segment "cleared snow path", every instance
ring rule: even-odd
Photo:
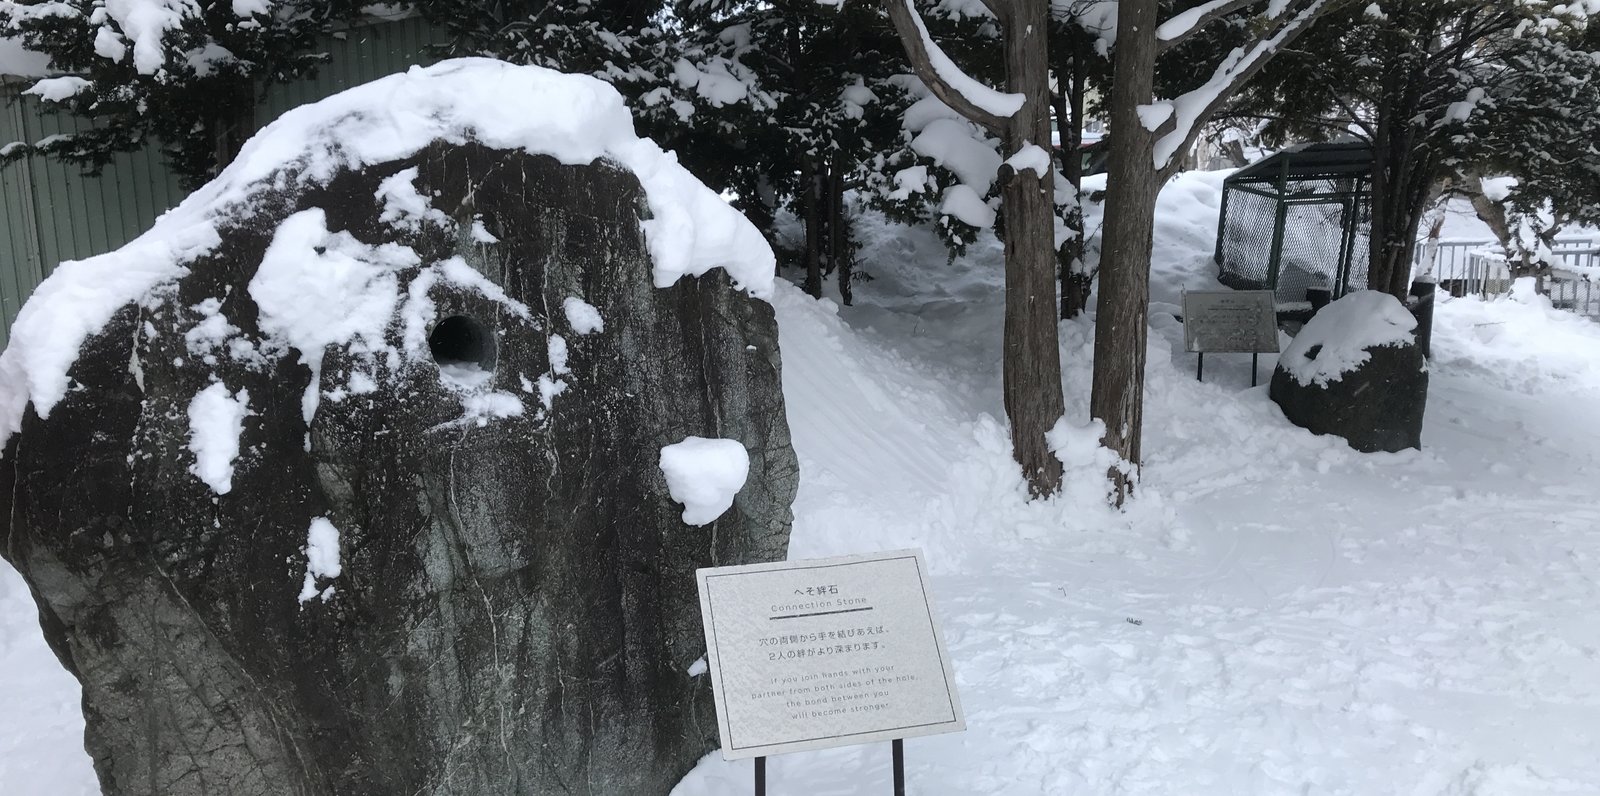
[[[1600,792],[1600,503],[1600,326],[1534,307],[1459,301],[1440,306],[1423,452],[1368,455],[1289,426],[1260,388],[1249,389],[1248,356],[1207,363],[1208,383],[1198,384],[1177,323],[1157,305],[1152,334],[1144,490],[1127,514],[1111,515],[1093,502],[1093,473],[1069,473],[1069,493],[1051,504],[1026,504],[1009,464],[999,406],[999,263],[996,249],[976,250],[950,267],[922,232],[863,225],[873,277],[839,318],[789,289],[776,302],[783,336],[786,396],[803,473],[792,552],[797,558],[913,544],[926,546],[970,725],[967,733],[907,742],[911,792],[919,794],[1508,794]],[[1217,177],[1187,174],[1167,188],[1157,233],[1156,300],[1175,306],[1179,287],[1215,288],[1208,259]],[[773,758],[768,777],[774,794],[859,794],[888,789],[889,748],[881,745]],[[1092,325],[1062,325],[1069,413],[1087,413]],[[748,794],[751,768],[711,756],[677,789],[680,796]],[[1522,329],[1518,338],[1481,342],[1485,327]]]

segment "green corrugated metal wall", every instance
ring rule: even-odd
[[[29,293],[60,261],[79,259],[115,249],[145,231],[161,213],[177,204],[185,195],[154,147],[120,156],[97,177],[85,177],[77,167],[34,155],[0,167],[0,322],[0,348],[8,342],[8,329]],[[264,125],[288,109],[430,60],[425,48],[438,39],[433,30],[418,18],[359,27],[334,34],[327,46],[329,60],[314,79],[272,87],[258,109],[257,120]],[[28,81],[0,84],[0,146],[13,141],[36,142],[51,135],[75,132],[88,125],[75,117],[43,111],[34,96],[12,100]]]

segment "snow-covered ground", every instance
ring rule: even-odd
[[[912,794],[1505,794],[1600,793],[1600,422],[1600,325],[1532,303],[1447,300],[1438,307],[1424,451],[1366,455],[1288,425],[1261,388],[1249,389],[1249,358],[1215,356],[1198,384],[1173,314],[1180,289],[1216,287],[1208,267],[1221,177],[1191,173],[1167,186],[1158,217],[1143,486],[1126,512],[1105,509],[1097,468],[1073,468],[1060,498],[1029,504],[1010,459],[999,394],[1000,256],[991,239],[952,263],[928,232],[866,223],[864,256],[873,280],[858,286],[856,307],[837,309],[782,285],[776,294],[789,416],[802,470],[791,555],[798,558],[915,546],[925,549],[969,724],[967,732],[906,742]],[[40,637],[25,587],[9,568],[0,571],[0,794],[92,793],[73,681],[59,670]],[[772,794],[857,794],[889,791],[888,744],[775,757],[769,768]],[[1093,324],[1081,320],[1061,326],[1069,421],[1086,425]],[[751,763],[725,764],[713,753],[677,790],[683,796],[749,794]]]

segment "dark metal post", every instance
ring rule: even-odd
[[[1252,387],[1257,386],[1258,380],[1258,361],[1259,353],[1253,351],[1252,356]]]
[[[1431,338],[1437,283],[1419,281],[1412,284],[1409,293],[1414,298],[1409,308],[1417,320],[1415,334],[1419,347],[1425,358],[1431,359]]]
[[[904,760],[903,740],[897,738],[892,741],[893,777],[894,796],[905,796],[906,792]]]
[[[1203,362],[1204,352],[1199,352],[1197,358],[1197,381],[1203,381]]]
[[[766,756],[755,757],[754,791],[756,796],[766,796]]]

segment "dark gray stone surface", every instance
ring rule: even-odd
[[[783,558],[798,475],[783,408],[773,309],[732,288],[721,269],[657,290],[639,220],[646,206],[637,179],[614,165],[567,166],[545,156],[439,144],[408,160],[339,175],[324,187],[259,196],[180,283],[143,306],[128,306],[87,343],[71,374],[77,386],[44,421],[31,411],[0,459],[0,551],[31,584],[49,644],[83,686],[87,744],[107,794],[663,794],[717,743],[710,684],[685,672],[704,653],[693,569]],[[494,388],[523,396],[524,415],[462,423],[464,396],[445,387],[432,360],[393,362],[334,346],[325,352],[321,404],[308,430],[300,403],[311,374],[293,350],[271,351],[257,367],[226,357],[206,367],[187,354],[184,335],[199,319],[192,306],[216,296],[243,340],[263,340],[248,286],[279,222],[298,210],[325,208],[329,226],[371,244],[395,240],[413,246],[426,264],[457,253],[534,312],[527,320],[478,292],[443,283],[432,289],[438,319],[466,314],[495,335]],[[709,526],[685,526],[656,464],[659,448],[692,435],[740,439],[751,454],[750,477],[730,510]],[[219,496],[189,472],[187,404],[215,376],[251,397],[231,492]],[[417,165],[419,186],[460,223],[401,233],[381,222],[374,192],[384,176]],[[330,600],[299,601],[309,522],[320,516],[339,527],[343,569]],[[548,334],[566,337],[572,375],[547,414],[519,382],[548,372]],[[608,325],[600,334],[573,334],[560,307],[569,295],[596,306]],[[334,399],[355,369],[374,374],[378,390]],[[476,246],[461,231],[476,213],[500,243]]]
[[[1421,434],[1427,394],[1428,378],[1423,352],[1415,342],[1398,345],[1380,345],[1365,349],[1370,358],[1363,365],[1324,385],[1299,383],[1281,364],[1274,371],[1268,393],[1290,422],[1318,434],[1330,434],[1344,438],[1352,448],[1364,452],[1394,451],[1421,447]]]

